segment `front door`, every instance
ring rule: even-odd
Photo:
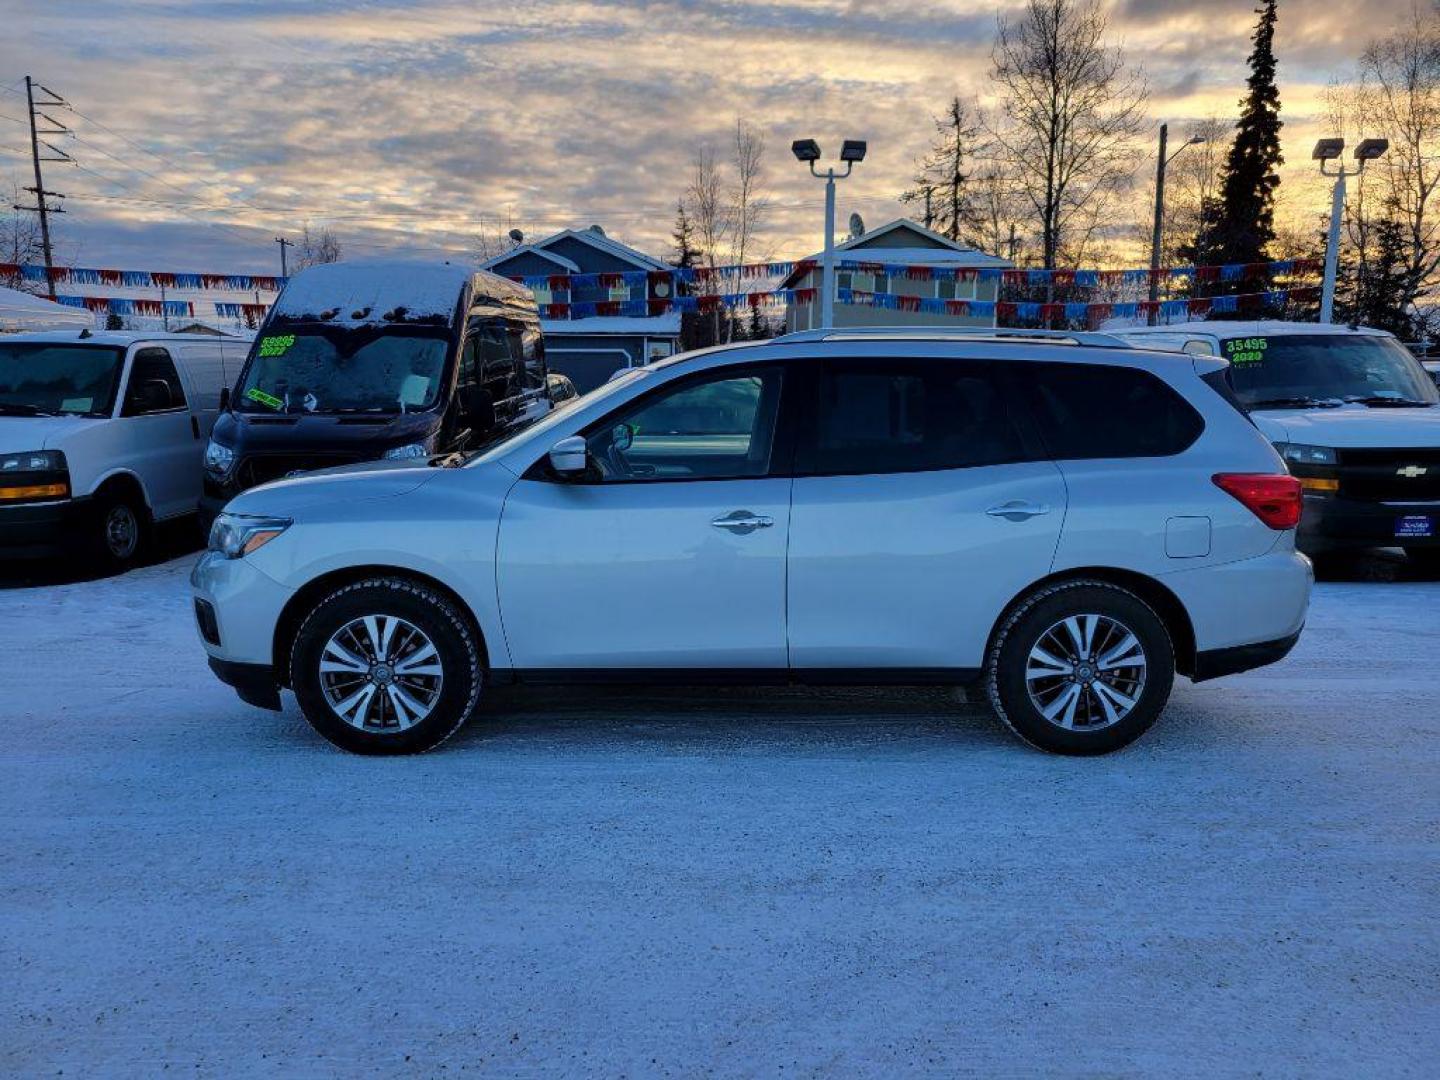
[[[586,480],[563,481],[538,462],[508,495],[500,526],[497,575],[501,613],[513,664],[520,669],[563,671],[598,669],[782,669],[786,666],[785,567],[791,481],[777,463],[786,456],[775,446],[783,374],[777,366],[721,369],[674,381],[628,404],[585,431],[592,465]]]
[[[157,520],[197,510],[204,443],[199,439],[199,421],[193,415],[181,380],[169,352],[157,346],[138,349],[132,360],[117,426],[119,459],[131,464],[143,483]]]
[[[1059,468],[1033,451],[1012,416],[1004,379],[982,361],[884,359],[828,362],[811,385],[796,460],[789,552],[788,603],[790,663],[796,669],[979,669],[995,617],[1017,593],[1049,572],[1064,516],[1067,497]]]

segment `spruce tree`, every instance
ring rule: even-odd
[[[1253,48],[1249,58],[1248,94],[1241,102],[1241,116],[1223,169],[1219,197],[1204,209],[1202,225],[1194,247],[1194,261],[1201,264],[1252,263],[1267,260],[1267,249],[1274,239],[1274,195],[1280,181],[1276,168],[1283,162],[1280,146],[1280,101],[1275,79],[1274,33],[1277,17],[1275,0],[1265,0],[1252,38]]]
[[[677,203],[677,215],[675,225],[671,234],[674,248],[674,255],[671,261],[672,265],[678,268],[692,268],[698,260],[700,253],[696,248],[694,229],[688,215],[683,201]]]

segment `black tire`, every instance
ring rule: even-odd
[[[456,604],[437,590],[400,578],[376,577],[338,588],[318,602],[302,623],[294,641],[289,662],[292,688],[308,721],[325,739],[350,752],[371,755],[411,754],[433,749],[459,729],[476,708],[483,681],[482,655],[477,631]],[[368,616],[392,617],[408,622],[433,644],[442,672],[429,712],[408,728],[384,727],[384,715],[376,722],[363,721],[364,729],[343,719],[331,705],[319,664],[332,636]],[[364,683],[375,682],[379,667],[372,663]],[[333,680],[347,676],[329,676],[332,694],[340,695]],[[384,667],[383,679],[391,677],[389,667]]]
[[[125,569],[138,563],[148,552],[152,537],[152,523],[146,506],[137,496],[121,488],[102,492],[96,499],[89,543],[92,552],[103,568],[112,571]]]
[[[986,681],[991,704],[1000,719],[1019,737],[1038,749],[1065,755],[1093,755],[1113,752],[1135,741],[1155,722],[1168,700],[1174,680],[1174,646],[1161,617],[1137,595],[1116,585],[1096,580],[1075,580],[1044,587],[1024,599],[1008,614],[996,635],[987,660]],[[1099,632],[1113,633],[1116,626],[1133,634],[1143,652],[1143,677],[1119,683],[1122,689],[1138,688],[1133,707],[1112,722],[1108,719],[1101,694],[1092,688],[1100,679],[1092,669],[1092,662],[1106,651],[1104,647],[1094,648],[1085,662],[1071,665],[1073,674],[1037,681],[1038,696],[1048,704],[1064,694],[1074,694],[1078,703],[1069,728],[1045,718],[1026,678],[1032,650],[1069,616],[1100,615]],[[1111,673],[1111,680],[1141,673],[1141,667],[1128,667]],[[1066,684],[1076,682],[1073,692]]]

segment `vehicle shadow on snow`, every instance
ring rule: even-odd
[[[118,576],[88,555],[76,554],[57,558],[0,560],[0,590],[75,584]],[[198,520],[193,518],[163,523],[155,528],[150,549],[144,558],[130,570],[153,566],[202,549],[205,538]]]
[[[1334,553],[1314,558],[1316,580],[1324,582],[1350,582],[1371,583],[1440,581],[1440,573],[1431,568],[1420,567],[1399,549],[1382,548],[1355,552]]]

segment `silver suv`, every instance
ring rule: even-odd
[[[281,687],[292,688],[308,720],[331,742],[360,753],[405,753],[434,747],[473,714],[488,684],[599,681],[710,683],[982,684],[998,716],[1029,744],[1064,754],[1106,753],[1134,741],[1163,711],[1176,673],[1200,680],[1273,662],[1289,652],[1305,620],[1312,572],[1294,545],[1302,492],[1271,445],[1226,396],[1221,359],[1133,350],[1111,337],[906,330],[824,331],[685,355],[629,373],[482,454],[312,474],[244,492],[218,520],[193,577],[197,618],[213,670],[251,703],[279,709]]]

